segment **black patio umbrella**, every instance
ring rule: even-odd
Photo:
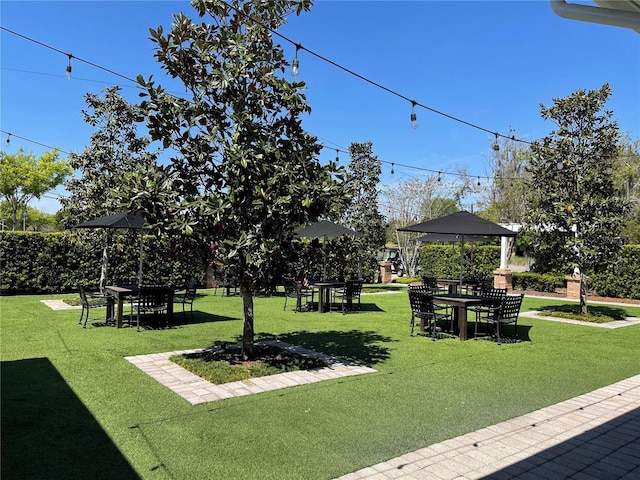
[[[359,237],[363,236],[360,232],[327,220],[322,220],[302,228],[295,233],[298,237],[315,238],[331,238],[343,236],[343,235]],[[323,267],[323,276],[326,277],[326,258]]]
[[[78,224],[73,228],[98,228],[127,229],[140,230],[140,245],[139,262],[138,283],[142,284],[143,252],[143,240],[142,233],[144,226],[145,220],[141,213],[125,211],[92,220]],[[102,268],[100,282],[100,290],[104,288],[103,284],[106,280],[107,267],[108,261],[107,244],[103,251]]]
[[[397,229],[398,231],[413,232],[429,234],[460,235],[461,253],[465,240],[474,236],[491,237],[513,237],[517,236],[517,232],[512,231],[498,224],[491,222],[466,211],[462,211],[424,222]],[[463,270],[463,256],[461,254],[460,277],[462,283]]]

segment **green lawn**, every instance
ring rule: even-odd
[[[540,408],[640,373],[640,325],[612,330],[526,318],[520,320],[523,342],[499,346],[487,341],[438,340],[409,336],[409,308],[406,292],[363,295],[363,312],[350,315],[282,312],[283,297],[255,298],[256,326],[259,338],[275,338],[373,367],[380,372],[193,406],[124,360],[124,356],[205,347],[217,340],[232,341],[242,332],[240,297],[215,297],[211,291],[201,291],[195,303],[195,322],[188,316],[168,331],[90,326],[85,330],[78,325],[79,310],[53,311],[39,301],[55,296],[0,297],[0,316],[2,403],[2,479],[138,478],[151,479],[330,479],[420,448]],[[559,300],[524,299],[525,311],[563,302]],[[624,308],[628,315],[640,316],[640,308]]]

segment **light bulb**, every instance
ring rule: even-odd
[[[66,77],[69,81],[72,77],[71,73],[72,71],[71,60],[72,56],[70,55],[68,55],[68,64],[66,67]]]
[[[562,161],[558,161],[557,164],[557,168],[558,170],[562,170],[564,167],[564,163]]]
[[[299,61],[297,57],[293,59],[292,66],[292,70],[291,72],[293,77],[297,77],[297,76],[299,72]]]
[[[417,118],[417,116],[415,112],[412,112],[410,117],[411,121],[411,128],[413,129],[417,129],[418,125]]]

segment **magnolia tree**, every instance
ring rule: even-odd
[[[175,15],[170,32],[160,27],[150,30],[157,60],[167,73],[184,84],[187,98],[178,98],[150,79],[138,78],[147,93],[142,105],[148,112],[148,125],[152,137],[177,153],[171,159],[169,165],[156,171],[152,178],[156,194],[146,197],[147,180],[142,176],[128,178],[134,200],[143,203],[145,210],[161,212],[156,221],[184,233],[208,255],[213,256],[239,284],[244,309],[243,352],[247,359],[253,355],[254,329],[253,291],[270,277],[278,274],[295,254],[294,233],[296,228],[321,216],[337,213],[349,197],[342,184],[344,172],[333,163],[323,167],[317,159],[322,146],[302,128],[301,117],[311,111],[303,93],[304,83],[286,79],[288,63],[280,46],[273,43],[274,32],[282,25],[287,14],[309,10],[311,1],[244,1],[198,0],[191,2],[201,20],[195,22],[182,13]]]
[[[563,271],[580,276],[582,313],[587,313],[585,272],[594,272],[606,266],[614,257],[621,245],[621,231],[623,226],[625,205],[614,185],[612,174],[612,161],[616,157],[619,134],[617,122],[611,120],[612,112],[603,108],[612,90],[607,83],[599,89],[591,91],[579,90],[567,97],[554,99],[554,106],[541,108],[542,118],[556,122],[557,128],[546,137],[532,144],[532,156],[528,169],[530,175],[529,194],[530,213],[526,227],[532,238],[535,261],[534,268],[539,271]]]

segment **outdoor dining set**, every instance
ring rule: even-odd
[[[363,283],[363,279],[331,280],[317,280],[307,281],[288,278],[284,280],[285,300],[283,310],[286,310],[287,302],[289,298],[295,299],[295,312],[308,311],[316,311],[319,313],[325,313],[335,310],[341,310],[343,314],[354,310],[355,301],[357,301],[357,307],[359,311],[361,307],[360,299]]]
[[[113,285],[107,285],[102,292],[88,293],[82,285],[78,285],[82,308],[79,324],[83,324],[85,328],[89,317],[89,310],[95,308],[106,307],[105,324],[121,328],[127,324],[131,325],[135,324],[139,332],[142,318],[147,314],[151,314],[153,318],[148,324],[160,325],[160,319],[164,322],[165,327],[169,327],[173,320],[174,308],[174,303],[180,303],[184,314],[188,305],[193,319],[193,302],[196,296],[197,288],[194,280],[182,289],[177,289],[170,285],[153,285],[139,284],[136,279],[118,280],[113,281]],[[129,304],[129,313],[125,316],[125,304]]]
[[[464,280],[448,279],[437,279],[433,276],[425,275],[420,284],[408,285],[408,295],[411,308],[411,335],[414,335],[417,320],[420,334],[431,336],[432,341],[438,338],[457,336],[462,340],[467,340],[469,336],[468,315],[474,315],[473,338],[495,338],[500,345],[504,339],[504,329],[506,325],[513,326],[514,332],[513,338],[518,339],[517,322],[523,295],[508,294],[506,288],[497,288],[470,280],[465,286]],[[462,286],[468,287],[463,291]]]

